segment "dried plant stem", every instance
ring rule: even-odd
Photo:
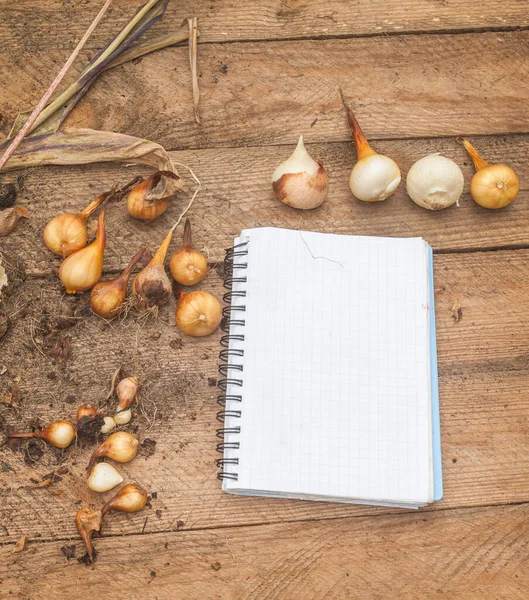
[[[125,50],[122,54],[118,56],[107,65],[102,71],[106,71],[130,61],[134,60],[152,52],[172,46],[187,40],[189,35],[187,26],[184,23],[176,32],[158,36],[147,41],[139,42]]]
[[[198,124],[201,124],[201,120],[198,108],[200,94],[198,82],[197,61],[197,17],[188,18],[189,34],[189,55],[192,78],[192,82],[193,100],[195,119]]]
[[[173,163],[184,168],[188,170],[197,184],[197,187],[194,192],[188,204],[184,210],[179,216],[177,221],[170,230],[174,231],[178,226],[191,207],[197,195],[201,189],[201,183],[200,181],[191,168],[184,164],[174,161]]]
[[[125,53],[129,56],[128,61],[160,47],[160,43],[172,41],[166,37],[162,40],[153,40],[148,43],[142,43],[131,46],[140,36],[156,22],[162,18],[169,0],[149,0],[144,6],[139,9],[133,17],[113,40],[100,51],[96,55],[83,71],[78,79],[72,83],[46,105],[28,132],[38,135],[52,131],[56,131],[95,81],[101,72],[120,63],[121,55]],[[14,136],[24,124],[28,113],[21,113],[17,117],[8,137]],[[178,40],[181,36],[178,31],[172,38]],[[188,35],[186,26],[186,39]]]
[[[107,0],[102,8],[60,71],[31,114],[20,131],[15,137],[5,152],[0,160],[0,170],[3,168],[27,133],[30,129],[68,71],[81,50],[94,30],[101,20],[112,2],[112,0]]]

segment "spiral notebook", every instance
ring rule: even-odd
[[[224,455],[217,462],[223,491],[238,494],[417,508],[442,498],[441,453],[434,308],[432,250],[424,240],[338,235],[270,228],[245,229],[226,253],[225,302],[220,373],[219,420],[224,421],[217,450]]]

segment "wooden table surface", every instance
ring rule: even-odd
[[[0,596],[25,598],[302,599],[525,599],[529,597],[529,167],[529,13],[526,0],[405,0],[401,1],[269,0],[189,2],[172,1],[157,31],[166,33],[192,13],[199,16],[199,59],[202,125],[194,123],[187,46],[166,49],[103,74],[68,120],[68,125],[114,130],[162,142],[175,160],[193,168],[204,186],[190,214],[197,248],[206,248],[213,268],[200,287],[222,295],[219,263],[229,242],[242,228],[263,225],[342,233],[424,237],[434,247],[445,496],[440,504],[417,511],[310,502],[234,497],[222,493],[215,475],[217,357],[220,333],[204,339],[185,338],[174,326],[174,300],[162,309],[157,320],[143,321],[134,316],[110,324],[88,313],[86,295],[66,297],[53,272],[61,262],[42,246],[43,225],[58,212],[79,210],[100,192],[145,171],[121,166],[45,167],[2,176],[0,183],[16,182],[19,203],[33,215],[0,243],[4,261],[17,267],[11,284],[18,286],[5,307],[12,325],[0,344],[0,399],[11,391],[19,376],[16,406],[0,403],[0,426],[22,429],[72,416],[80,402],[102,403],[113,371],[120,366],[143,381],[142,403],[132,424],[140,438],[156,440],[156,447],[121,469],[127,480],[140,482],[153,496],[150,507],[135,515],[113,514],[96,541],[98,563],[88,567],[75,560],[84,553],[72,519],[81,504],[100,505],[101,499],[87,489],[84,471],[90,447],[56,451],[37,441],[0,448]],[[80,0],[0,1],[0,128],[4,136],[17,112],[35,104],[102,4]],[[373,206],[353,200],[348,188],[348,175],[355,157],[337,88],[342,87],[374,148],[395,158],[405,174],[415,159],[439,151],[460,164],[467,184],[460,205],[436,214],[420,209],[407,198],[404,184],[390,200]],[[323,160],[330,174],[330,198],[316,211],[296,212],[273,199],[270,183],[271,171],[289,155],[302,132],[310,154]],[[148,225],[132,221],[121,204],[108,207],[107,274],[122,268],[140,242],[155,247],[186,203],[194,185],[182,167],[187,189],[160,219]],[[505,162],[518,170],[522,190],[513,205],[497,213],[479,208],[467,192],[473,168],[456,137],[468,135],[489,162]],[[117,0],[77,61],[71,79],[143,1]],[[62,480],[42,489],[31,486],[62,466]],[[13,545],[24,533],[30,537],[25,551],[13,553]],[[73,317],[66,331],[55,328],[59,316]],[[69,357],[61,362],[56,345],[69,346]],[[61,549],[74,545],[75,557],[68,559]]]

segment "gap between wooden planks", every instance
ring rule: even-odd
[[[491,162],[504,162],[516,169],[521,181],[521,190],[517,199],[508,207],[500,211],[482,209],[471,198],[468,189],[474,168],[464,149],[455,139],[378,141],[373,144],[376,150],[393,157],[401,167],[403,180],[396,195],[381,203],[363,203],[353,198],[348,185],[349,174],[356,157],[352,143],[308,144],[307,148],[313,157],[322,160],[329,172],[329,197],[321,207],[312,211],[296,211],[274,199],[271,187],[271,174],[277,165],[289,156],[294,146],[278,147],[195,150],[170,153],[174,161],[192,166],[203,186],[190,212],[195,247],[205,250],[212,263],[223,261],[225,249],[243,228],[271,226],[346,234],[394,236],[423,236],[433,247],[435,252],[469,251],[529,246],[529,164],[526,158],[529,151],[529,135],[504,136],[471,138],[482,155]],[[19,189],[18,202],[31,212],[31,219],[23,221],[8,238],[2,238],[2,247],[7,254],[19,258],[28,273],[46,275],[60,266],[61,260],[46,250],[42,242],[42,232],[49,219],[62,212],[78,212],[103,191],[116,184],[124,184],[140,173],[147,174],[147,170],[104,164],[94,166],[37,168],[9,174],[2,179],[14,181]],[[185,169],[178,167],[187,187],[170,205],[166,213],[150,224],[132,219],[126,211],[125,202],[111,203],[106,210],[107,240],[104,266],[105,272],[115,272],[125,265],[141,243],[155,250],[188,201],[195,184]],[[438,212],[428,211],[415,205],[406,194],[405,177],[407,170],[417,159],[433,152],[439,152],[454,159],[463,168],[466,184],[460,205]],[[171,253],[181,242],[182,228],[178,228],[171,246]],[[95,232],[96,220],[88,222],[91,233]]]
[[[194,123],[187,48],[171,48],[146,57],[139,62],[122,65],[102,75],[79,104],[66,123],[70,126],[114,130],[155,140],[168,148],[201,148],[293,144],[300,132],[306,133],[307,141],[349,141],[350,137],[338,91],[342,87],[369,139],[392,139],[528,132],[529,104],[523,100],[529,93],[529,81],[525,75],[529,70],[529,31],[514,32],[459,35],[422,35],[322,41],[266,42],[202,45],[199,52],[202,127]],[[49,80],[46,76],[52,69],[56,53],[27,55],[5,54],[0,59],[0,101],[4,114],[3,129],[5,134],[19,109],[33,104]]]
[[[122,597],[193,598],[259,600],[263,599],[300,598],[307,600],[355,598],[383,598],[429,600],[434,596],[443,600],[482,598],[525,600],[529,592],[529,504],[518,506],[459,510],[357,519],[339,519],[328,522],[269,525],[221,530],[96,539],[95,544],[99,553],[99,563],[88,569],[74,558],[68,562],[60,550],[63,542],[31,544],[23,555],[12,554],[9,547],[0,548],[0,587],[6,597],[11,594],[38,600],[74,592],[76,598],[107,597],[116,589]],[[77,556],[82,552],[76,539]]]
[[[156,439],[156,454],[119,467],[127,481],[137,481],[158,496],[151,510],[131,516],[117,515],[104,527],[107,535],[200,528],[215,528],[290,521],[387,514],[388,509],[308,502],[236,497],[221,493],[215,467],[217,371],[220,332],[210,338],[192,340],[181,335],[174,326],[174,301],[162,308],[158,320],[141,324],[133,318],[109,325],[84,311],[88,296],[65,297],[57,280],[27,280],[18,292],[16,309],[24,315],[2,341],[7,372],[0,380],[0,395],[6,392],[9,381],[20,373],[22,398],[16,411],[0,405],[0,414],[7,424],[22,428],[38,415],[45,422],[72,416],[80,403],[105,398],[110,375],[119,364],[142,377],[144,384],[140,414],[131,425],[139,425],[138,437]],[[433,510],[529,501],[528,411],[529,407],[527,293],[528,250],[483,253],[438,255],[435,261],[445,500]],[[41,460],[26,465],[23,452],[4,449],[0,486],[4,491],[0,505],[0,522],[6,524],[2,539],[13,543],[24,533],[49,539],[77,536],[72,522],[79,503],[98,504],[101,500],[86,487],[84,470],[91,448],[56,451],[47,447]],[[72,357],[63,368],[39,352],[28,336],[33,325],[34,338],[45,337],[41,317],[45,309],[52,315],[86,315],[66,333],[71,341]],[[24,487],[65,461],[71,471],[49,489],[33,490]],[[223,291],[218,273],[211,272],[201,286],[220,297]]]

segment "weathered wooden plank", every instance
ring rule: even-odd
[[[275,226],[347,234],[402,236],[423,236],[438,251],[496,248],[529,245],[529,209],[528,196],[529,166],[526,157],[529,150],[529,136],[517,136],[476,138],[475,144],[490,162],[506,162],[518,171],[522,188],[519,196],[513,204],[501,211],[488,211],[475,204],[467,190],[459,205],[440,212],[430,212],[416,206],[406,194],[404,181],[392,199],[374,205],[354,200],[348,186],[348,176],[356,155],[350,143],[308,145],[310,154],[324,161],[331,179],[329,197],[322,207],[313,211],[297,211],[280,203],[273,197],[270,180],[273,169],[292,152],[290,147],[276,147],[173,152],[174,160],[191,166],[204,185],[190,213],[196,247],[206,247],[211,261],[221,261],[231,240],[244,228],[259,226]],[[49,272],[60,264],[60,260],[45,249],[41,241],[43,228],[49,219],[63,211],[79,211],[101,192],[116,183],[124,184],[140,171],[119,166],[98,165],[94,167],[33,169],[22,172],[19,201],[31,211],[32,219],[23,222],[10,236],[1,240],[0,247],[17,256],[29,271]],[[107,208],[108,247],[105,259],[105,269],[115,270],[126,263],[139,244],[144,243],[152,247],[161,240],[187,202],[195,184],[185,169],[179,168],[188,186],[188,192],[180,195],[163,216],[149,225],[128,216],[124,205],[113,204]],[[453,139],[378,142],[375,149],[396,158],[404,174],[419,157],[437,151],[456,160],[463,170],[468,188],[474,169],[461,145]],[[171,248],[176,248],[181,236],[179,231]],[[6,177],[16,181],[18,173]]]
[[[199,52],[202,126],[196,125],[193,115],[187,48],[171,48],[112,70],[101,77],[72,114],[68,124],[114,130],[154,139],[170,149],[221,146],[245,146],[290,143],[300,131],[311,132],[312,141],[344,141],[350,139],[338,90],[341,86],[350,100],[367,135],[372,138],[411,138],[436,136],[527,132],[529,105],[518,99],[528,95],[529,30],[507,33],[403,36],[317,41],[265,42],[202,45]],[[18,110],[26,108],[38,99],[57,67],[49,62],[61,59],[54,53],[43,60],[38,52],[32,55],[4,54],[0,77],[0,103],[5,117],[3,132]]]
[[[30,597],[35,600],[71,596],[81,599],[117,594],[122,597],[237,599],[262,599],[303,598],[307,600],[355,598],[365,600],[383,598],[428,600],[434,597],[443,600],[478,598],[501,600],[524,600],[529,595],[529,506],[525,504],[513,507],[443,511],[438,513],[333,520],[325,522],[235,528],[213,531],[181,532],[98,539],[96,543],[99,556],[95,567],[87,568],[73,559],[68,562],[60,549],[65,542],[31,543],[23,553],[13,555],[9,546],[0,549],[0,589],[4,596]],[[79,540],[71,540],[75,544],[78,557],[82,552]],[[125,521],[120,515],[115,521]]]
[[[526,6],[523,0],[508,0],[500,5],[494,0],[485,0],[479,4],[471,4],[462,0],[447,0],[439,4],[426,0],[406,0],[397,4],[389,0],[380,0],[375,3],[362,0],[343,2],[339,0],[263,0],[249,0],[241,4],[223,0],[207,3],[198,3],[187,0],[169,3],[164,21],[157,30],[166,31],[182,18],[191,15],[198,15],[201,32],[201,43],[296,38],[357,36],[408,32],[459,31],[523,27],[529,25]],[[26,48],[38,40],[39,47],[52,47],[52,43],[73,44],[87,28],[92,8],[81,0],[74,0],[65,4],[59,0],[19,0],[16,4],[3,0],[0,4],[3,16],[0,33],[7,49]],[[144,4],[145,0],[115,0],[105,21],[94,34],[90,46],[96,49],[103,43],[129,19],[135,8]]]
[[[37,416],[45,423],[72,415],[80,402],[98,402],[105,398],[110,376],[120,364],[143,379],[142,408],[132,425],[139,425],[139,437],[157,440],[155,455],[118,467],[128,480],[136,480],[158,496],[151,512],[111,521],[105,528],[108,534],[147,532],[317,519],[383,513],[389,510],[333,504],[236,497],[221,493],[215,474],[215,429],[218,335],[203,339],[185,338],[174,327],[172,303],[161,310],[157,321],[128,320],[110,325],[82,311],[87,298],[64,297],[56,282],[49,280],[27,280],[8,304],[8,313],[16,312],[12,328],[2,340],[0,371],[7,370],[0,378],[0,399],[10,389],[13,378],[20,374],[21,397],[16,410],[0,402],[0,417],[4,426],[27,427]],[[529,405],[527,293],[528,250],[436,256],[435,264],[445,490],[445,498],[438,508],[451,508],[529,501],[528,409]],[[77,448],[59,453],[47,448],[41,458],[3,446],[0,471],[2,540],[15,541],[23,534],[51,539],[74,536],[73,518],[79,501],[98,504],[101,500],[86,488],[84,470],[91,448]],[[71,358],[61,366],[48,355],[55,342],[52,317],[72,314],[82,319],[61,334],[71,340]],[[27,489],[31,478],[38,479],[62,463],[70,469],[61,481],[46,489]],[[202,285],[220,297],[222,291],[219,276],[212,271]]]

